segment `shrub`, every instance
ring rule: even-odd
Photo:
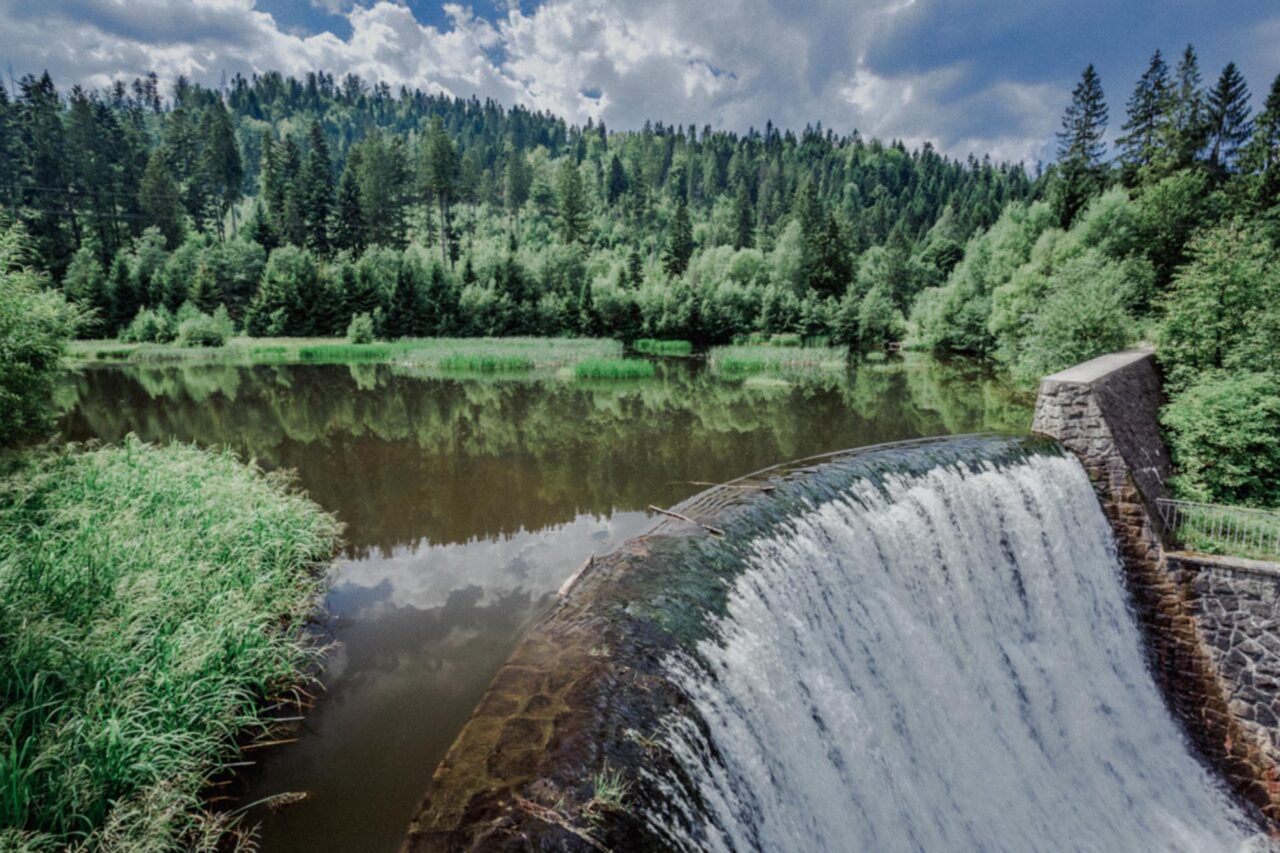
[[[236,736],[263,731],[262,707],[282,697],[320,657],[303,630],[323,584],[320,568],[334,552],[339,525],[284,480],[241,464],[230,451],[206,452],[187,446],[152,447],[129,437],[123,446],[85,452],[42,453],[0,484],[0,692],[7,740],[0,805],[0,826],[19,829],[18,843],[30,849],[210,850],[223,823],[202,811],[202,790],[209,775],[238,757]]]
[[[53,388],[66,346],[84,317],[69,305],[59,291],[46,289],[44,277],[26,266],[31,248],[22,226],[14,226],[0,233],[0,447],[42,434],[51,425]]]
[[[352,317],[347,329],[347,340],[353,344],[368,344],[374,341],[374,325],[372,317],[369,313],[358,313]]]
[[[677,356],[689,356],[693,350],[692,342],[685,340],[666,340],[647,338],[635,340],[633,347],[637,352],[654,355]]]
[[[1268,507],[1280,507],[1280,377],[1270,373],[1231,375],[1221,371],[1211,371],[1201,375],[1195,383],[1173,397],[1160,413],[1176,473],[1173,483],[1179,495],[1187,499]]]
[[[158,309],[142,308],[130,323],[119,333],[119,340],[128,343],[166,343],[174,340],[177,331],[174,319],[164,307]]]
[[[182,320],[178,327],[177,341],[181,346],[192,347],[222,347],[234,333],[234,331],[225,306],[219,306],[212,316],[200,313]]]

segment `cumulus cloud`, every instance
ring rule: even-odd
[[[1277,27],[1246,0],[1197,5],[1183,0],[1136,0],[1118,7],[1109,0],[1024,0],[1016,5],[990,0],[616,0],[548,0],[530,11],[510,0],[489,20],[458,4],[445,4],[442,23],[425,25],[407,5],[389,0],[309,0],[313,6],[347,18],[350,34],[289,32],[255,0],[0,0],[0,49],[18,70],[50,69],[60,81],[103,85],[111,79],[154,70],[166,79],[180,74],[213,83],[224,73],[276,70],[295,75],[318,69],[455,95],[487,97],[555,112],[572,121],[603,120],[613,127],[634,127],[649,119],[743,130],[769,121],[793,129],[818,121],[838,131],[933,144],[949,154],[1032,160],[1042,157],[1079,68],[1092,59],[1123,76],[1110,90],[1116,117],[1126,89],[1152,47],[1174,51],[1191,38],[1238,49],[1244,69],[1274,74],[1280,61],[1271,37]]]

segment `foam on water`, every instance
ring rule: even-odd
[[[736,580],[725,613],[696,654],[668,661],[674,678],[689,695],[700,719],[671,720],[667,738],[688,778],[667,781],[671,814],[651,817],[676,847],[722,850],[1029,851],[1229,851],[1257,845],[1257,831],[1190,751],[1147,670],[1111,536],[1087,477],[1074,458],[1034,454],[1018,461],[854,481],[838,498],[800,512],[751,545],[747,568]]]

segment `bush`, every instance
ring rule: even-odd
[[[372,343],[374,339],[374,324],[371,315],[367,313],[360,313],[353,316],[347,328],[347,340],[353,344],[365,344]]]
[[[219,306],[212,316],[200,312],[183,320],[178,327],[177,341],[181,346],[192,347],[221,347],[235,334],[225,306]]]
[[[1270,373],[1231,375],[1221,371],[1209,371],[1166,404],[1161,414],[1176,473],[1173,483],[1180,496],[1193,500],[1267,507],[1280,507],[1280,377]]]
[[[237,737],[263,732],[262,707],[285,696],[320,657],[304,630],[323,584],[320,568],[334,554],[338,523],[284,481],[241,464],[231,451],[205,452],[186,446],[152,447],[129,437],[122,446],[87,452],[41,454],[0,485],[0,694],[7,737],[0,806],[0,827],[19,829],[17,843],[31,849],[208,850],[225,821],[202,812],[205,779],[238,756]],[[0,831],[0,848],[15,837]]]
[[[0,233],[0,446],[9,445],[44,433],[51,426],[53,389],[67,343],[80,324],[83,316],[69,305],[59,291],[45,289],[45,279],[27,266],[31,246],[22,226],[14,226]]]
[[[164,307],[155,310],[147,308],[140,309],[136,316],[119,334],[119,340],[128,343],[166,343],[175,339],[177,332],[174,319]]]

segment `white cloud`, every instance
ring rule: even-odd
[[[252,0],[0,0],[0,51],[20,73],[48,68],[62,85],[75,81],[94,85],[154,70],[167,80],[181,74],[213,84],[225,73],[275,70],[297,75],[318,69],[460,96],[490,97],[557,113],[574,122],[605,120],[611,127],[635,127],[649,119],[743,130],[773,122],[796,130],[813,121],[840,132],[901,139],[915,146],[927,140],[951,155],[984,154],[1029,161],[1044,155],[1076,70],[1074,58],[1064,62],[1074,70],[1061,74],[1027,69],[1025,44],[1021,66],[981,47],[960,58],[916,47],[931,24],[969,27],[973,39],[996,39],[999,16],[969,0],[750,0],[549,0],[530,12],[514,1],[491,23],[460,4],[445,5],[446,25],[422,25],[408,6],[389,0],[311,0],[313,5],[347,18],[351,35],[288,33]],[[1122,86],[1112,85],[1113,114],[1118,115]]]

